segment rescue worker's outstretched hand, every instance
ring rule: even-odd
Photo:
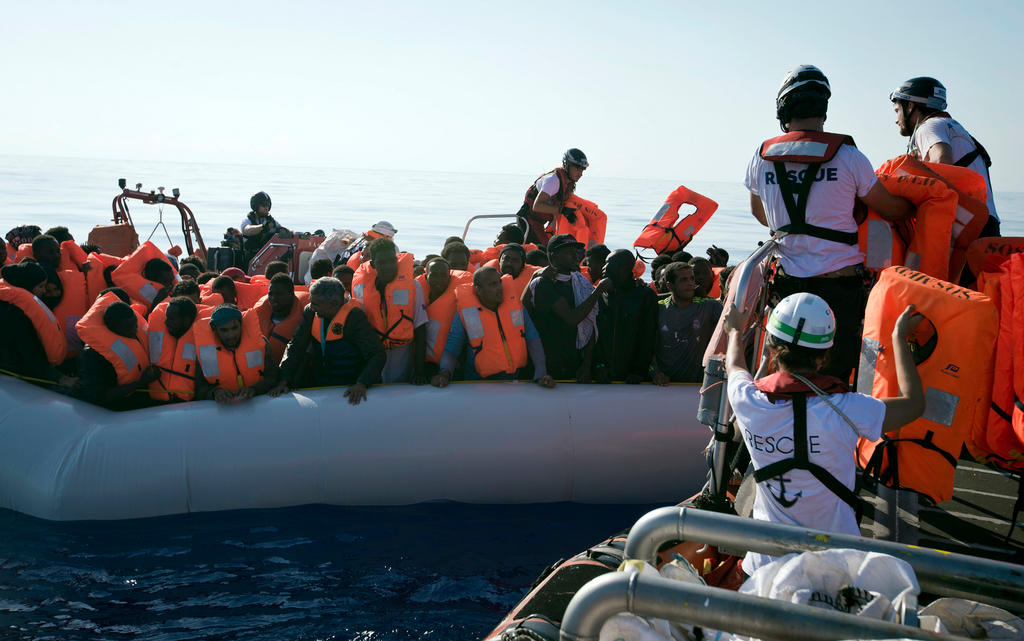
[[[894,327],[893,334],[894,341],[903,341],[907,340],[925,318],[922,314],[916,313],[916,309],[914,305],[910,303],[897,319]]]

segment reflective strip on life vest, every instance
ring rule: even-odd
[[[469,307],[461,310],[465,328],[467,333],[467,337],[471,340],[482,339],[484,336],[484,331],[478,307]]]
[[[212,344],[198,346],[198,356],[203,369],[204,376],[215,378],[219,378],[220,372],[217,350],[216,346]]]
[[[263,352],[259,350],[252,350],[245,353],[246,365],[249,367],[258,367],[263,364],[264,360],[263,356],[264,356]]]
[[[111,351],[123,362],[126,368],[130,370],[134,368],[138,365],[138,360],[132,351],[122,339],[118,338],[110,345]]]

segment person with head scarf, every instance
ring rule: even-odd
[[[66,389],[77,386],[79,379],[64,374],[57,367],[65,358],[67,347],[64,332],[55,317],[38,297],[45,294],[47,278],[45,271],[36,263],[27,261],[20,264],[7,265],[2,268],[0,286],[0,368],[8,373],[52,382]]]
[[[196,400],[211,399],[223,404],[234,404],[264,393],[276,386],[278,379],[278,366],[267,339],[262,334],[258,314],[250,312],[243,314],[234,304],[223,304],[214,309],[208,321],[200,319],[193,324],[197,356],[195,396]]]

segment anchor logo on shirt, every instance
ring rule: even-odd
[[[791,500],[786,498],[786,492],[785,483],[792,480],[781,475],[775,478],[778,482],[778,494],[776,494],[771,484],[767,483],[766,484],[771,494],[779,503],[782,507],[787,508],[791,507],[796,504],[798,500],[802,497],[802,490],[792,494],[793,498]]]

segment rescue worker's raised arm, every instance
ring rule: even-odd
[[[742,371],[745,372],[747,366],[745,360],[744,348],[742,340],[742,328],[743,316],[734,303],[730,302],[723,311],[723,326],[728,336],[728,343],[725,363],[727,375]]]
[[[553,200],[552,196],[543,191],[539,191],[531,208],[531,212],[537,219],[548,221],[553,219],[555,215],[561,213],[559,205]]]
[[[920,417],[925,409],[925,401],[921,380],[915,365],[907,339],[924,317],[919,314],[915,314],[913,305],[909,305],[897,319],[892,333],[893,353],[900,396],[893,398],[881,399],[885,406],[885,415],[882,427],[882,432],[889,432],[897,429]]]
[[[876,181],[868,193],[858,199],[886,220],[894,221],[902,220],[915,214],[917,209],[907,199],[890,194],[880,182]]]

